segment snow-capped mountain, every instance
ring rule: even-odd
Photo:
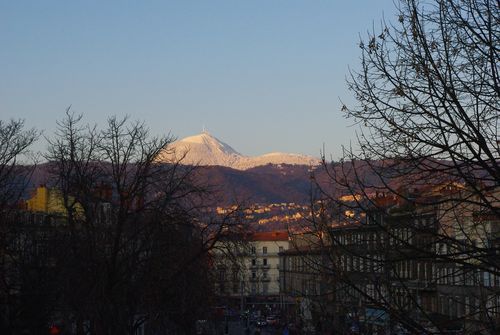
[[[270,164],[308,165],[315,166],[321,162],[318,159],[310,156],[297,154],[291,154],[278,152],[252,157],[243,155],[239,153],[227,144],[219,140],[207,132],[204,132],[198,135],[192,136],[176,141],[163,150],[160,154],[158,160],[165,162],[181,160],[182,164],[191,165],[214,166],[212,165],[224,166],[240,170],[244,170],[259,166]]]

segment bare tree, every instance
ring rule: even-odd
[[[170,329],[183,333],[190,333],[196,319],[208,312],[211,288],[208,273],[209,260],[208,251],[213,248],[220,233],[231,228],[234,222],[230,217],[215,219],[207,209],[212,195],[196,181],[195,169],[175,162],[163,164],[156,161],[157,155],[172,142],[172,137],[152,138],[144,124],[111,117],[103,130],[82,123],[82,117],[68,110],[66,116],[58,125],[58,131],[50,143],[47,159],[52,163],[53,183],[60,192],[64,202],[67,233],[62,245],[64,256],[57,259],[57,267],[61,272],[62,296],[57,317],[66,325],[74,324],[79,334],[89,330],[97,334],[132,334],[139,327],[149,327],[150,331]]]
[[[500,32],[499,21],[499,5],[497,1],[446,1],[400,1],[398,25],[383,24],[381,33],[371,33],[367,40],[360,43],[362,53],[361,72],[351,72],[349,86],[360,105],[353,108],[342,107],[347,117],[362,125],[358,136],[360,151],[346,150],[346,159],[363,161],[370,170],[376,172],[379,180],[385,180],[404,177],[406,181],[428,183],[429,179],[455,181],[465,184],[470,191],[470,197],[461,200],[479,201],[481,205],[488,205],[493,201],[485,196],[487,187],[498,184],[500,177],[500,168],[498,160],[500,155],[499,132],[499,97],[500,93],[498,61]],[[379,160],[379,166],[368,165],[371,160]],[[498,213],[498,207],[491,204],[490,209]]]
[[[322,187],[323,195],[327,200],[309,223],[309,230],[318,233],[317,248],[328,250],[336,296],[331,303],[337,306],[336,312],[350,317],[353,324],[356,318],[367,320],[377,315],[384,326],[392,331],[399,327],[415,332],[445,331],[455,327],[467,332],[477,331],[492,334],[498,332],[500,304],[499,291],[498,233],[500,229],[500,198],[499,83],[500,7],[498,1],[480,0],[402,0],[397,2],[398,12],[395,23],[383,21],[379,30],[369,33],[367,40],[361,40],[361,69],[350,73],[348,83],[357,100],[357,106],[343,106],[341,110],[359,126],[357,148],[345,148],[341,162],[324,164],[330,188]]]
[[[32,164],[27,155],[30,146],[36,141],[39,136],[39,132],[33,128],[31,129],[25,129],[25,125],[23,120],[11,120],[8,122],[0,120],[0,208],[4,210],[9,207],[15,206],[25,190],[32,169],[23,168],[23,164]]]
[[[24,120],[16,120],[4,121],[0,120],[0,316],[0,332],[9,333],[26,326],[26,321],[31,317],[30,313],[36,309],[40,311],[38,321],[43,320],[43,315],[47,306],[46,301],[30,299],[41,292],[37,289],[36,284],[45,285],[45,274],[33,271],[33,249],[19,250],[14,246],[18,229],[16,225],[19,217],[19,202],[25,193],[30,182],[31,175],[34,169],[32,159],[29,155],[30,146],[39,138],[39,132],[34,129],[26,129]]]

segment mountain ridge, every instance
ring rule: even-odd
[[[238,170],[247,170],[256,167],[271,164],[277,165],[281,164],[296,165],[317,166],[320,164],[320,160],[314,157],[306,155],[278,152],[273,152],[258,156],[246,156],[241,154],[229,145],[216,138],[216,137],[205,131],[200,134],[191,136],[185,138],[174,142],[167,146],[159,155],[157,160],[164,163],[178,161],[182,164],[187,165],[214,166],[220,166],[229,167]]]

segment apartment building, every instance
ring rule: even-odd
[[[382,199],[385,205],[363,214],[364,220],[356,224],[329,227],[324,233],[329,241],[320,248],[314,243],[309,247],[292,248],[281,254],[282,272],[282,294],[288,299],[297,303],[295,310],[300,310],[300,302],[305,299],[311,301],[312,323],[328,324],[341,332],[396,332],[403,328],[416,330],[423,328],[430,332],[450,332],[495,334],[500,324],[500,281],[499,264],[500,219],[498,215],[476,202],[471,205],[459,205],[447,201],[446,196],[440,194],[441,198],[429,201],[429,206],[402,202],[395,198]]]
[[[270,232],[259,232],[237,237],[231,236],[221,241],[214,256],[214,267],[216,278],[216,291],[222,304],[232,305],[239,307],[258,309],[265,307],[271,309],[278,309],[280,288],[279,253],[289,249],[289,239],[287,231],[272,231]]]

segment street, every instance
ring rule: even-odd
[[[280,329],[269,326],[259,328],[254,325],[249,326],[249,331],[245,334],[245,324],[238,320],[239,321],[228,321],[228,334],[231,335],[246,335],[246,334],[250,335],[259,334],[264,335],[268,335],[281,334]],[[224,329],[220,330],[220,328],[216,335],[224,334]],[[260,332],[257,331],[260,329]]]

